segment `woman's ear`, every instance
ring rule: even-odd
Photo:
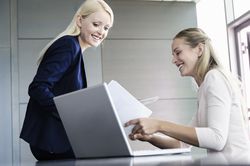
[[[201,57],[204,51],[205,47],[206,46],[202,43],[199,43],[197,47],[198,47],[198,57]]]
[[[82,26],[82,19],[81,15],[77,15],[76,22],[77,25],[80,29]]]

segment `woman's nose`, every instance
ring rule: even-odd
[[[175,64],[177,60],[173,55],[172,59],[172,63]]]
[[[99,34],[103,34],[104,33],[104,29],[102,27],[100,28],[99,28],[98,32]]]

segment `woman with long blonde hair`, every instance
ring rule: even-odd
[[[20,136],[24,140],[29,143],[32,153],[37,160],[50,160],[57,159],[74,158],[74,154],[57,111],[53,98],[56,96],[82,89],[87,87],[83,56],[86,49],[93,46],[96,47],[106,38],[110,28],[112,27],[114,18],[112,9],[110,7],[104,0],[86,0],[77,11],[68,27],[46,46],[44,48],[40,53],[38,60],[38,68],[33,80],[29,86],[28,92],[30,97],[28,104],[24,122]]]
[[[129,137],[133,140],[149,141],[152,144],[161,148],[177,148],[188,145],[191,145],[204,148],[210,151],[221,151],[230,154],[238,154],[246,150],[250,150],[250,144],[248,132],[248,123],[247,110],[245,106],[242,94],[240,81],[233,77],[231,73],[224,70],[217,57],[214,51],[209,38],[200,28],[190,28],[180,31],[174,38],[172,44],[172,51],[173,57],[172,61],[178,68],[181,76],[192,76],[199,88],[198,91],[198,109],[189,127],[187,126],[157,119],[147,118],[135,119],[126,123],[124,126],[135,125]],[[156,133],[162,133],[160,135]]]

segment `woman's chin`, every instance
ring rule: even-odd
[[[101,41],[93,41],[89,44],[94,47],[98,47],[101,43]]]
[[[180,72],[180,75],[183,77],[188,75],[183,72]]]

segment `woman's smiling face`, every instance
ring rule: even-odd
[[[195,72],[194,70],[199,57],[199,53],[198,46],[197,46],[194,48],[187,44],[183,38],[177,38],[173,40],[172,45],[172,56],[173,54],[172,63],[174,64],[178,67],[180,72],[182,76],[190,76],[195,77]]]
[[[108,32],[111,26],[111,20],[110,16],[106,11],[102,10],[91,14],[86,17],[79,16],[78,21],[78,25],[80,29],[80,42],[82,47],[83,45],[83,48],[87,48],[93,46],[97,47],[107,36],[108,34]]]

